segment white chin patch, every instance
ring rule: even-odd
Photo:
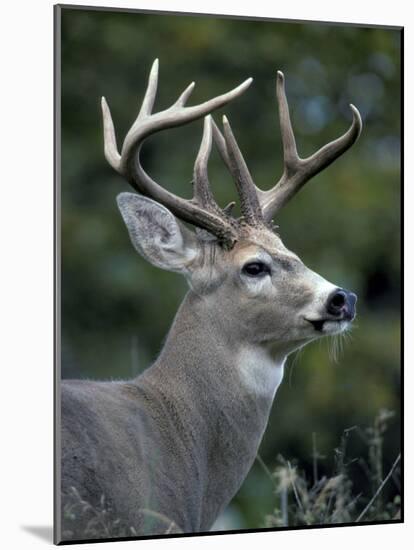
[[[346,331],[350,324],[349,321],[343,320],[341,321],[325,321],[321,332],[324,334],[337,334]]]

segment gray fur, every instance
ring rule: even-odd
[[[62,381],[62,509],[73,486],[91,506],[98,506],[103,494],[110,507],[114,518],[119,518],[139,534],[157,534],[174,531],[193,532],[207,531],[238,490],[252,465],[265,429],[275,393],[283,372],[283,364],[288,354],[319,336],[306,318],[317,318],[323,315],[327,297],[335,287],[305,267],[299,258],[285,248],[279,237],[268,230],[254,230],[230,250],[199,240],[178,222],[167,209],[148,199],[128,193],[122,194],[118,202],[135,248],[148,260],[160,267],[181,272],[187,277],[190,289],[177,314],[160,355],[153,365],[136,379],[124,382]],[[260,281],[254,281],[241,272],[244,264],[258,258],[270,264],[272,273]],[[71,539],[83,538],[85,526],[81,518],[74,524],[62,517],[64,531],[71,531]]]

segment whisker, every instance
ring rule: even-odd
[[[332,362],[336,362],[337,360],[337,340],[336,335],[332,335],[328,340],[328,353],[329,357]]]
[[[293,387],[292,386],[292,383],[293,371],[296,366],[299,362],[303,349],[304,348],[301,348],[296,351],[294,356],[290,364],[289,365],[289,388]]]

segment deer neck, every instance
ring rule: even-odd
[[[265,423],[277,389],[281,382],[286,354],[274,352],[264,344],[249,343],[236,337],[226,328],[231,325],[231,321],[206,308],[202,298],[190,291],[180,307],[160,355],[153,368],[157,375],[161,373],[174,382],[174,388],[179,380],[190,399],[196,394],[200,400],[200,390],[204,388],[207,403],[216,396],[222,408],[230,411],[232,406],[236,406],[237,412],[243,404],[249,409],[249,418],[256,423]],[[251,410],[252,402],[257,405],[257,409]],[[261,415],[262,410],[266,415]]]
[[[253,463],[267,423],[274,396],[282,379],[285,356],[272,357],[271,353],[263,347],[238,341],[225,329],[228,324],[205,308],[202,300],[190,290],[178,312],[158,360],[144,375],[143,380],[153,384],[174,407],[178,425],[178,437],[190,443],[190,451],[197,465],[197,482],[188,476],[189,482],[203,486],[200,495],[203,523],[199,528],[209,528],[209,518],[214,518],[236,493]]]

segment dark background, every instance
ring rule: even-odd
[[[320,472],[332,472],[335,452],[344,429],[357,426],[365,430],[382,408],[396,412],[384,437],[383,468],[388,471],[400,448],[400,30],[350,26],[243,20],[212,17],[180,16],[62,9],[62,230],[62,375],[67,378],[120,379],[137,375],[156,358],[187,285],[179,276],[153,268],[134,252],[115,204],[116,194],[129,188],[104,160],[100,106],[100,96],[105,95],[112,110],[119,146],[139,110],[152,60],[160,58],[160,80],[155,110],[161,110],[171,104],[191,81],[197,81],[190,105],[227,91],[252,75],[254,83],[243,96],[214,116],[217,122],[226,112],[257,185],[268,189],[282,173],[281,147],[275,96],[275,70],[283,70],[299,152],[304,157],[343,132],[351,121],[349,102],[358,106],[365,124],[361,138],[347,154],[308,184],[277,219],[284,242],[310,267],[329,280],[358,293],[358,319],[335,362],[328,339],[308,346],[298,357],[291,358],[259,454],[271,470],[279,453],[308,472],[312,470],[312,434],[316,434]],[[202,134],[201,120],[186,127],[170,130],[147,141],[141,160],[151,175],[181,196],[190,197],[192,169]],[[272,485],[261,466],[257,462],[225,516],[225,527],[262,527],[264,517],[275,505]],[[216,199],[223,205],[235,198],[234,186],[215,152],[210,163],[210,174]],[[370,495],[371,483],[356,466],[352,477],[356,492]],[[361,457],[366,451],[356,432],[348,438],[349,457]],[[390,499],[397,489],[392,485],[385,490]]]

